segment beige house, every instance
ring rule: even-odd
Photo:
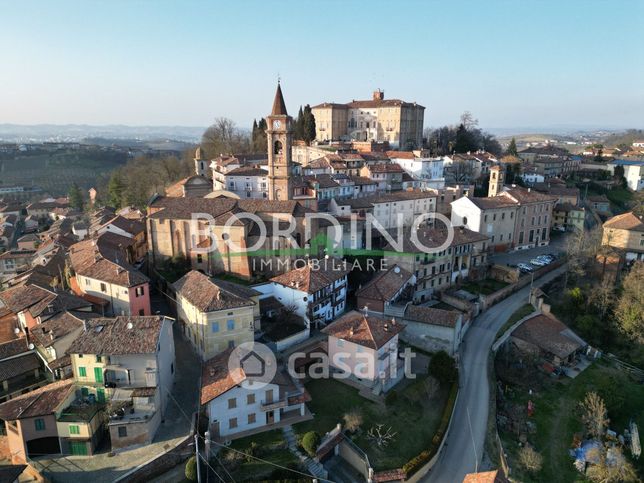
[[[393,147],[407,149],[414,149],[422,147],[422,137],[425,107],[415,103],[406,102],[398,99],[384,99],[384,91],[378,90],[373,92],[372,100],[355,100],[346,104],[330,103],[323,103],[313,107],[312,112],[316,121],[316,140],[321,141],[364,141],[387,142]]]
[[[183,327],[185,335],[191,342],[204,361],[229,348],[236,347],[243,343],[253,342],[255,333],[260,329],[259,292],[247,287],[221,280],[213,279],[197,271],[193,270],[173,284],[176,294],[178,318]]]
[[[75,383],[81,388],[81,397],[87,400],[89,404],[109,404],[109,420],[108,427],[113,449],[139,444],[150,444],[169,404],[169,393],[172,389],[175,370],[174,340],[172,330],[173,319],[162,316],[129,317],[98,318],[85,321],[83,331],[69,348]],[[75,422],[70,415],[68,422]]]
[[[332,368],[373,389],[375,393],[386,392],[404,377],[402,362],[398,357],[398,345],[399,335],[404,329],[405,325],[373,315],[369,315],[356,311],[351,311],[336,320],[321,331],[328,335],[328,349],[329,363]]]
[[[602,244],[616,248],[623,252],[626,261],[640,260],[644,260],[644,223],[641,216],[637,217],[633,212],[629,212],[612,217],[603,224],[603,233]]]

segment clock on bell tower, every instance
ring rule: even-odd
[[[271,113],[267,118],[268,129],[266,130],[268,147],[268,199],[273,200],[291,200],[293,195],[292,184],[292,166],[291,152],[293,131],[292,130],[293,120],[287,113],[279,81]]]

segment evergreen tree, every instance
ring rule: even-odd
[[[84,202],[82,192],[77,184],[74,182],[70,188],[68,194],[69,201],[71,206],[79,211],[83,211]]]
[[[304,140],[304,115],[302,107],[300,105],[297,117],[295,121],[294,130],[294,138],[297,140]]]
[[[315,119],[311,109],[310,105],[307,104],[304,109],[303,116],[302,138],[308,145],[315,139],[316,135],[316,130]]]
[[[267,143],[266,132],[267,126],[266,122],[264,118],[260,118],[259,122],[254,121],[252,131],[252,148],[253,152],[259,153],[266,152],[267,148]]]
[[[511,140],[507,149],[507,154],[513,156],[518,156],[518,152],[515,138],[513,137]]]
[[[125,184],[122,178],[119,170],[115,170],[112,174],[109,181],[108,186],[109,201],[110,205],[118,209],[122,207],[123,203],[123,196],[125,189]]]
[[[461,123],[458,128],[456,134],[456,141],[454,147],[454,151],[457,153],[465,153],[470,151],[474,151],[478,148],[473,141],[472,137],[470,133],[467,129],[464,124]]]

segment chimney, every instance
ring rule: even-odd
[[[386,323],[384,325],[384,331],[387,332],[389,331],[389,325],[390,324]]]
[[[543,314],[550,314],[551,307],[550,304],[542,303],[541,306],[541,310]]]
[[[384,91],[380,90],[382,89],[378,89],[373,92],[373,100],[376,101],[380,101],[384,100]]]
[[[354,334],[354,328],[352,327],[350,327],[349,334],[351,336],[355,335]]]
[[[88,322],[87,320],[83,320],[83,327],[85,332],[89,331],[88,330]]]

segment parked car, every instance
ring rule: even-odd
[[[542,260],[537,258],[532,258],[534,259],[530,260],[530,264],[540,267],[547,265],[547,263],[546,262]]]
[[[519,269],[521,273],[528,273],[533,271],[533,268],[529,265],[525,263],[519,263],[517,266]]]
[[[562,232],[565,232],[566,230],[565,226],[561,225],[557,225],[552,228],[556,231]]]
[[[553,262],[553,258],[547,255],[541,255],[537,257],[536,258],[536,259],[546,264],[547,265]]]

